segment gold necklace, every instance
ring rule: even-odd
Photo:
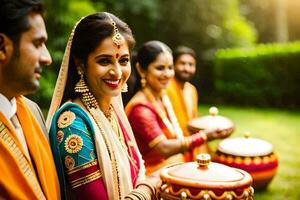
[[[114,187],[118,190],[114,190],[115,197],[116,196],[118,196],[118,199],[121,200],[121,191],[120,184],[119,169],[118,169],[116,156],[114,151],[110,144],[109,140],[106,135],[100,122],[101,120],[98,118],[96,113],[94,113],[95,109],[93,110],[91,110],[91,109],[87,103],[82,99],[80,100],[84,103],[83,104],[92,117],[96,124],[104,140],[112,165],[112,170],[113,178],[116,183],[117,187]],[[100,110],[98,103],[97,102],[97,107]]]
[[[126,153],[126,155],[129,160],[137,171],[138,169],[138,168],[136,160],[134,159],[132,149],[127,147],[125,140],[124,135],[121,128],[116,115],[113,110],[111,117],[111,120],[113,120],[109,123],[111,123],[112,128],[116,135],[118,137],[121,144],[121,145]]]
[[[168,117],[167,116],[165,109],[161,109],[161,108],[158,104],[158,103],[153,94],[149,88],[145,87],[142,91],[146,96],[147,98],[152,104],[153,105],[156,112],[162,120],[165,125],[172,135],[172,137],[177,138],[181,135],[180,130],[178,130],[175,128],[176,126],[177,125],[172,122],[175,120],[170,121]],[[168,106],[164,105],[164,101],[162,101],[164,108],[168,108],[166,107]],[[176,116],[173,116],[173,118],[176,118]],[[159,98],[162,99],[162,97]],[[170,114],[169,111],[168,114]]]

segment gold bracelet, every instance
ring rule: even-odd
[[[189,138],[184,137],[181,141],[181,149],[183,153],[186,152],[189,148],[189,143],[190,143],[188,139]]]
[[[142,182],[136,185],[136,189],[137,188],[140,186],[142,186],[143,185],[149,188],[152,193],[151,197],[152,195],[155,196],[156,196],[156,188],[154,186],[147,183]]]
[[[146,200],[146,198],[142,192],[143,191],[141,191],[137,189],[136,189],[132,191],[131,194],[138,198],[140,200]]]
[[[136,200],[137,200],[136,196],[132,195],[133,194],[129,194],[125,196],[125,199]]]

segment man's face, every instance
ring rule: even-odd
[[[25,32],[21,33],[18,45],[14,45],[11,55],[7,55],[8,57],[8,62],[3,67],[2,79],[3,79],[9,93],[13,95],[27,94],[36,91],[39,87],[39,78],[40,80],[43,65],[49,65],[52,61],[49,53],[45,45],[47,39],[47,35],[45,27],[44,21],[41,15],[36,13],[32,13],[28,15],[28,19],[30,26],[29,30]]]
[[[188,54],[183,54],[179,56],[177,60],[174,64],[175,75],[176,79],[180,81],[181,82],[185,82],[190,81],[194,74],[195,74],[196,68],[196,62],[193,56],[192,56]]]

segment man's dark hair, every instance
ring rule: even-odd
[[[32,12],[40,13],[42,16],[43,12],[43,0],[0,0],[0,33],[3,33],[9,37],[14,43],[15,44],[19,42],[20,37],[21,33],[27,31],[30,27],[27,15]]]
[[[195,60],[196,58],[196,54],[194,50],[188,47],[184,46],[180,46],[176,48],[173,53],[173,58],[174,64],[175,64],[177,60],[180,56],[184,54],[188,54],[192,56]]]

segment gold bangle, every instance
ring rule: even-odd
[[[189,143],[190,143],[188,139],[188,137],[187,139],[186,137],[182,139],[181,142],[181,149],[183,153],[187,151],[189,148]]]
[[[136,189],[134,190],[130,193],[138,198],[138,199],[143,200],[148,200],[150,196],[150,200],[151,198],[151,196],[150,195],[146,195],[148,194],[142,190]]]
[[[156,195],[156,188],[154,186],[147,183],[142,182],[136,185],[136,188],[140,187],[139,186],[145,185],[144,186],[148,187],[154,196]]]
[[[137,197],[131,194],[129,194],[125,196],[125,199],[136,200],[138,200]]]

